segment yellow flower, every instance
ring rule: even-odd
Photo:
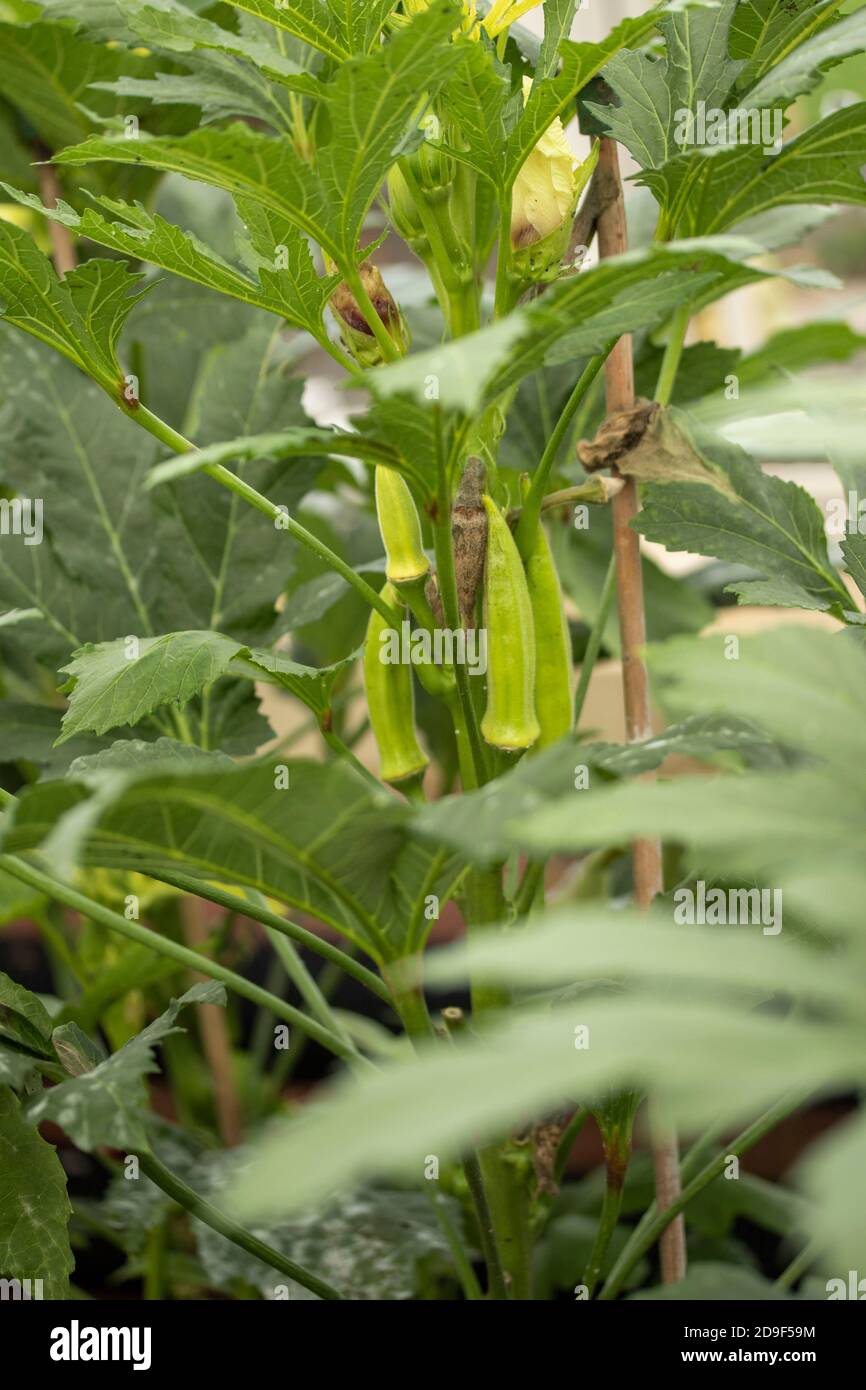
[[[511,239],[515,250],[535,243],[557,230],[572,213],[585,178],[578,187],[577,163],[565,135],[560,119],[556,118],[541,138],[519,171],[512,194]],[[532,83],[530,78],[523,78],[524,103],[528,98]]]
[[[476,0],[463,0],[463,18],[461,26],[463,32],[473,39],[478,40],[481,26],[493,40],[506,31],[510,25],[527,13],[538,6],[540,0],[494,0],[487,14],[478,23]],[[403,8],[406,15],[413,16],[429,8],[430,0],[403,0]]]

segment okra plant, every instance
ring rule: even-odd
[[[603,3],[524,0],[1,0],[3,218],[0,222],[0,761],[0,949],[0,1277],[40,1282],[45,1298],[81,1297],[97,1235],[141,1297],[389,1299],[823,1298],[865,1260],[866,1130],[855,1109],[776,1187],[738,1168],[754,1143],[818,1097],[852,1097],[866,1084],[862,851],[866,592],[862,391],[849,367],[866,342],[846,320],[842,285],[800,245],[843,205],[866,205],[866,103],[854,96],[809,120],[827,73],[863,53],[866,9],[840,0],[658,0],[599,35]],[[792,285],[811,320],[742,349],[712,340],[720,300]],[[837,539],[808,491],[761,466],[767,437],[774,460],[831,462],[849,502]],[[626,737],[604,742],[585,697],[604,660],[621,665]],[[640,555],[640,537],[708,562],[685,580]],[[801,611],[741,636],[731,604]],[[27,976],[16,921],[37,924],[42,972]],[[581,1177],[575,1145],[596,1127],[604,1166]],[[746,1217],[773,1236],[760,1262],[735,1223]],[[85,1192],[70,1178],[83,1164],[103,1180]]]

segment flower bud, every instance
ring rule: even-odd
[[[337,287],[330,299],[330,306],[339,324],[343,344],[361,366],[368,367],[379,365],[383,360],[381,349],[349,286],[343,281]],[[359,268],[360,277],[375,311],[402,354],[408,348],[408,330],[399,308],[387,288],[377,267],[370,261],[364,261]]]

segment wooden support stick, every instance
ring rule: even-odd
[[[646,630],[639,534],[629,525],[640,509],[635,479],[627,478],[612,502],[613,535],[621,643],[626,732],[627,742],[639,742],[651,736],[651,712],[647,671],[641,653],[646,641]],[[599,165],[607,188],[615,184],[618,194],[601,209],[597,225],[600,258],[622,255],[629,247],[617,143],[606,137],[601,142]],[[675,1201],[680,1191],[678,1146],[674,1132],[654,1115],[653,1154],[657,1203],[661,1211]],[[634,378],[631,336],[622,337],[609,355],[605,368],[606,406],[608,415],[634,407]],[[635,892],[639,905],[645,909],[663,889],[661,846],[658,839],[643,839],[633,842],[633,865]],[[684,1277],[686,1265],[684,1224],[681,1214],[667,1227],[660,1240],[661,1275],[664,1283],[676,1282]]]

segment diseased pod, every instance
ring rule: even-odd
[[[535,709],[535,685],[536,651],[532,609],[526,576],[521,559],[507,521],[491,498],[486,494],[483,500],[488,519],[484,585],[484,624],[487,634],[488,661],[486,710],[481,723],[481,733],[488,744],[506,750],[523,750],[535,743],[541,732]]]
[[[405,663],[385,661],[382,634],[388,631],[386,620],[377,610],[373,610],[368,624],[364,652],[364,670],[366,694],[370,722],[379,750],[381,779],[390,783],[402,783],[423,773],[429,761],[419,744],[414,723],[414,695],[411,666]],[[389,583],[382,589],[382,596],[390,604],[400,606],[400,597],[395,587]]]

